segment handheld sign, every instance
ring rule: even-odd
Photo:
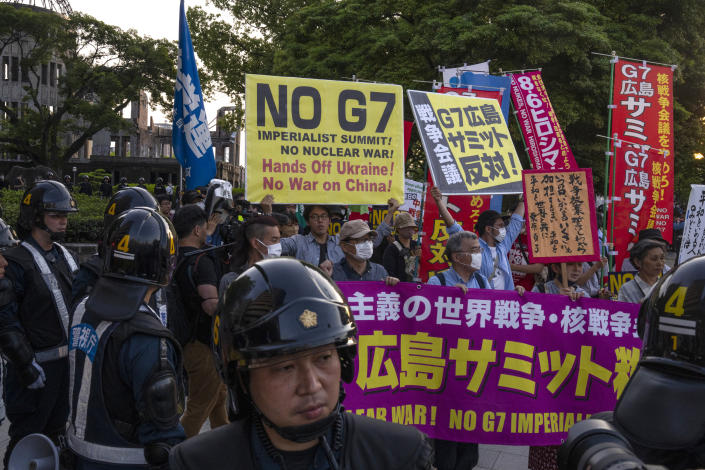
[[[551,171],[531,170],[523,172],[523,179],[527,220],[527,233],[529,241],[529,258],[532,263],[599,261],[599,249],[591,172],[589,169]]]
[[[246,139],[247,161],[246,195],[249,200],[258,201],[268,194],[274,195],[276,201],[291,203],[364,204],[386,204],[389,198],[393,197],[400,201],[404,199],[404,167],[403,98],[401,86],[396,85],[349,82],[255,75],[247,74],[246,79]]]
[[[499,105],[496,100],[431,93],[409,90],[408,94],[434,182],[444,194],[512,194],[521,193],[521,165]]]

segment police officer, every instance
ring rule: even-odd
[[[172,224],[152,209],[135,208],[121,214],[110,227],[106,239],[104,270],[91,295],[77,305],[72,315],[69,348],[71,413],[66,434],[68,446],[77,458],[76,470],[92,470],[128,468],[167,468],[170,447],[184,439],[184,432],[178,418],[183,409],[181,370],[181,351],[176,341],[147,303],[155,291],[169,282],[176,255],[176,242]]]
[[[66,174],[68,175],[64,175],[64,184],[66,188],[70,191],[73,191],[73,183],[70,175]]]
[[[0,306],[0,348],[8,361],[7,373],[4,387],[10,439],[5,456],[5,464],[14,445],[23,437],[32,433],[44,433],[55,440],[62,433],[68,412],[68,381],[67,336],[71,282],[74,273],[78,268],[71,254],[56,241],[63,240],[67,224],[67,215],[77,211],[75,202],[63,184],[55,181],[40,181],[23,194],[17,226],[22,241],[21,245],[8,250],[4,255],[8,262],[6,276],[12,283],[14,299]]]
[[[82,180],[79,186],[79,193],[81,194],[92,195],[93,191],[92,187],[90,183],[90,179],[88,175],[83,175],[81,179],[83,179]]]
[[[118,187],[117,186],[118,191],[119,191],[128,187],[128,181],[126,177],[121,177],[120,180]]]
[[[112,197],[112,186],[111,179],[109,176],[105,176],[100,186],[100,189],[101,197],[108,198]]]
[[[426,437],[416,429],[343,412],[341,379],[348,383],[353,380],[357,330],[345,300],[337,286],[318,269],[298,260],[281,258],[261,261],[245,271],[229,286],[221,299],[218,312],[214,320],[214,342],[222,376],[236,400],[239,414],[237,421],[189,439],[173,449],[170,459],[170,469],[230,468],[235,462],[241,469],[370,469],[432,469],[432,452]]]
[[[112,223],[121,213],[136,207],[145,207],[157,210],[158,205],[155,199],[147,190],[137,187],[127,187],[126,189],[118,191],[109,201],[105,208],[103,226],[103,237]],[[103,239],[98,242],[98,252],[90,257],[82,264],[73,281],[71,303],[73,304],[81,299],[90,293],[98,278],[102,272],[103,264],[102,254],[103,250]]]
[[[671,470],[678,470],[705,467],[705,402],[702,398],[705,394],[705,255],[689,260],[663,276],[653,289],[651,295],[642,304],[639,321],[639,332],[644,341],[639,364],[625,388],[613,412],[592,416],[611,422],[621,435],[627,439],[637,456],[646,464],[662,465]],[[558,458],[562,461],[567,460],[567,447],[560,450]]]
[[[166,194],[166,189],[163,182],[163,178],[159,177],[158,177],[155,184],[154,191],[154,196],[157,197],[161,194]]]
[[[145,189],[146,189],[145,180],[145,178],[141,177],[138,180],[138,187]]]

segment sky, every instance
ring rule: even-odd
[[[123,29],[135,29],[139,34],[156,38],[165,38],[174,41],[178,40],[179,0],[120,0],[116,1],[100,0],[68,0],[73,10],[88,14],[106,23],[117,26]],[[214,120],[218,108],[230,105],[230,101],[226,95],[218,94],[213,101],[205,102],[206,112],[209,122]],[[185,7],[200,6],[216,11],[213,7],[207,7],[207,0],[185,0]],[[163,115],[153,109],[150,113],[156,123],[165,121]]]

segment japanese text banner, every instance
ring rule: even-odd
[[[591,169],[576,169],[574,170],[527,170],[523,172],[523,177],[525,200],[525,212],[528,216],[527,231],[529,243],[529,260],[534,263],[578,262],[599,260],[599,246],[597,232]]]
[[[276,200],[292,203],[372,204],[386,204],[390,196],[402,201],[404,188],[404,163],[403,98],[401,87],[397,85],[344,82],[247,74],[246,79],[246,136],[247,166],[246,193],[248,199],[258,201],[268,194],[273,194]]]
[[[705,254],[705,185],[691,185],[691,191],[688,202],[678,263],[682,263],[693,257]]]
[[[544,85],[540,71],[533,71],[520,74],[510,74],[512,84],[511,89],[512,100],[534,170],[562,169],[570,169],[577,168],[577,164],[560,126]]]
[[[476,194],[521,193],[521,166],[508,129],[497,100],[457,96],[408,90],[408,94],[434,182],[444,194]]]
[[[380,282],[340,282],[340,287],[347,299],[359,330],[356,368],[353,381],[346,386],[346,409],[354,413],[414,426],[432,437],[456,441],[517,445],[558,445],[572,424],[595,413],[612,409],[637,365],[641,343],[636,334],[636,321],[639,305],[591,299],[570,300],[567,296],[527,293],[522,297],[511,291],[471,290],[467,297],[457,288],[401,283],[391,288]]]
[[[613,110],[611,136],[615,138],[610,171],[610,181],[612,204],[609,220],[612,231],[612,239],[617,256],[616,269],[620,270],[623,259],[627,257],[629,243],[636,241],[640,230],[654,228],[661,231],[664,239],[672,241],[673,228],[674,144],[673,121],[673,72],[671,68],[640,62],[634,62],[618,59],[614,65]]]

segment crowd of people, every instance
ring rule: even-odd
[[[61,242],[71,213],[79,211],[69,189],[58,181],[41,181],[26,190],[21,202],[16,239],[9,226],[0,222],[0,349],[7,360],[4,388],[10,440],[4,459],[5,469],[14,446],[27,435],[39,432],[68,445],[64,464],[79,469],[144,468],[193,468],[205,468],[243,458],[252,462],[242,468],[334,469],[343,461],[356,461],[345,468],[472,469],[478,462],[478,444],[427,439],[417,431],[341,412],[341,381],[351,381],[356,328],[334,281],[418,282],[421,243],[415,219],[390,198],[385,218],[374,230],[364,219],[343,220],[340,206],[307,205],[301,214],[293,204],[280,203],[269,196],[256,205],[233,196],[229,186],[216,180],[204,191],[183,192],[175,210],[174,189],[158,180],[153,194],[143,187],[124,187],[113,194],[109,178],[105,184],[104,234],[97,253],[79,265]],[[524,236],[524,204],[520,199],[508,217],[490,209],[480,214],[473,232],[461,227],[450,214],[438,189],[430,191],[449,234],[444,253],[450,268],[432,276],[427,284],[457,287],[465,293],[476,288],[568,295],[574,300],[584,296],[611,298],[601,282],[606,262],[541,264],[529,263]],[[641,303],[664,270],[665,241],[645,231],[629,253],[636,276],[621,288],[619,300]],[[543,468],[547,449],[532,449],[533,469]],[[343,222],[337,235],[330,230],[334,220]],[[332,325],[325,332],[315,331],[317,324]],[[207,420],[213,433],[200,433]]]

